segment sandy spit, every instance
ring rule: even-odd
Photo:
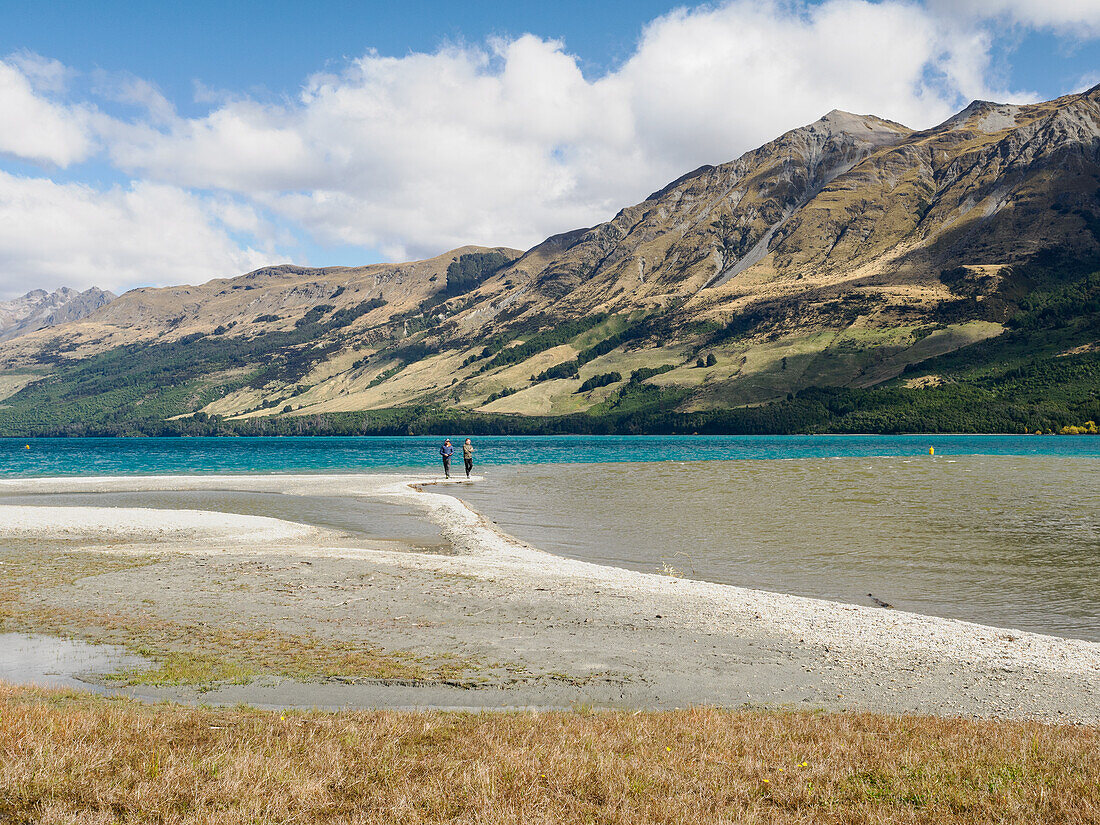
[[[808,706],[1100,723],[1100,644],[977,624],[619,569],[557,557],[506,536],[452,495],[441,478],[384,475],[261,475],[0,480],[0,538],[83,540],[89,550],[109,536],[111,550],[157,546],[161,563],[87,585],[78,582],[56,597],[91,604],[132,599],[155,577],[162,613],[178,621],[194,613],[261,624],[340,639],[359,638],[421,655],[446,652],[496,662],[478,682],[464,685],[296,684],[273,678],[248,686],[226,686],[201,695],[202,701],[282,706],[515,707],[587,704],[627,707],[674,707],[695,704]],[[418,510],[437,525],[455,552],[434,554],[363,548],[335,531],[267,518],[204,512],[123,508],[3,507],[3,494],[146,490],[237,490],[352,497],[399,503]],[[239,596],[225,590],[224,579],[259,554],[271,560],[248,571],[257,585]],[[186,689],[138,690],[150,698],[195,699]],[[286,582],[293,583],[294,598],[285,595]]]
[[[190,510],[166,510],[143,508],[115,508],[40,506],[0,506],[0,538],[73,539],[93,540],[98,537],[115,541],[152,542],[195,542],[213,539],[254,544],[300,540],[318,535],[319,531],[312,527],[271,518]]]

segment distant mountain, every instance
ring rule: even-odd
[[[94,287],[81,292],[65,287],[50,293],[40,289],[32,291],[18,298],[7,301],[0,301],[0,341],[8,340],[21,335],[81,319],[114,300],[116,295]]]
[[[818,197],[824,189],[884,147],[894,146],[912,133],[907,127],[877,118],[833,111],[811,125],[796,129],[728,164],[701,167],[659,190],[642,203],[624,209],[609,222],[572,235],[564,245],[556,238],[532,250],[514,269],[531,280],[531,287],[520,301],[539,312],[546,301],[563,301],[558,310],[586,311],[667,301],[668,296],[696,297],[702,290],[720,287],[766,258],[793,216]]]
[[[958,298],[939,277],[946,268],[974,267],[973,277],[987,278],[985,293],[992,294],[1005,269],[1047,249],[1070,257],[1095,256],[1100,250],[1095,230],[1100,142],[1100,86],[1087,92],[1032,106],[1009,106],[977,101],[940,126],[920,133],[877,118],[833,112],[727,164],[695,170],[602,225],[573,235],[546,255],[537,247],[502,277],[526,274],[531,283],[519,302],[540,313],[551,300],[560,311],[588,311],[665,302],[673,295],[690,299],[685,309],[692,317],[715,308],[725,318],[746,307],[779,302],[798,306],[796,321],[805,322],[815,304],[828,305],[841,292],[877,306],[928,315],[931,303]]]
[[[1024,107],[977,101],[941,125],[921,132],[872,116],[834,111],[730,162],[693,170],[602,224],[557,235],[527,251],[465,247],[423,262],[352,268],[272,267],[194,287],[134,290],[79,321],[26,334],[0,347],[0,372],[48,377],[20,380],[0,411],[0,432],[322,432],[405,431],[449,426],[517,431],[745,431],[1045,430],[1100,417],[1100,86],[1086,92]]]

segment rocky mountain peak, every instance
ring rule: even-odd
[[[82,292],[66,287],[62,287],[50,293],[42,289],[36,289],[12,300],[0,302],[0,341],[8,340],[27,333],[64,323],[80,320],[114,300],[116,296],[112,293],[94,287]]]
[[[817,121],[804,128],[811,130],[824,130],[831,134],[847,134],[876,143],[887,143],[892,142],[913,131],[901,124],[871,115],[860,115],[834,108]]]
[[[992,101],[975,99],[962,110],[931,131],[950,131],[967,130],[985,133],[992,133],[1015,127],[1018,123],[1019,116],[1024,107],[1014,104],[1005,104]]]

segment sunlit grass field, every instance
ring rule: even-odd
[[[410,823],[437,822],[517,823],[858,823],[1100,823],[1100,730],[1096,728],[861,714],[695,709],[671,712],[546,712],[460,714],[437,712],[288,712],[151,705],[70,692],[0,687],[0,823]]]

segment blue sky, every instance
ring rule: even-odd
[[[486,2],[474,3],[426,2],[382,3],[346,2],[216,2],[203,0],[186,4],[127,2],[22,4],[17,14],[6,15],[0,38],[0,54],[22,49],[60,58],[73,65],[130,72],[155,81],[173,98],[185,102],[195,80],[215,87],[276,93],[294,90],[305,77],[343,59],[357,57],[371,49],[393,56],[433,51],[444,41],[479,43],[492,36],[517,36],[528,32],[566,40],[569,50],[581,56],[592,71],[599,71],[629,55],[645,23],[673,8],[674,4],[644,0],[633,2]]]
[[[1100,81],[1100,0],[929,0],[919,2],[852,0],[731,2],[681,6],[660,2],[457,3],[199,2],[186,5],[132,2],[0,4],[0,299],[36,287],[100,285],[118,290],[141,284],[195,282],[287,259],[320,266],[428,256],[467,242],[526,247],[552,233],[597,222],[700,163],[720,163],[834,108],[877,114],[920,128],[932,126],[976,96],[1023,102],[1058,96]]]
[[[403,3],[339,2],[218,2],[199,0],[186,4],[104,1],[94,3],[0,3],[0,55],[26,49],[81,69],[131,73],[154,82],[187,114],[200,114],[205,107],[192,101],[196,84],[263,95],[292,94],[306,77],[373,49],[389,57],[436,50],[444,42],[480,43],[493,36],[513,37],[531,32],[547,38],[563,40],[588,74],[598,74],[630,57],[645,24],[683,5],[655,0],[599,2],[489,2],[469,3],[412,1]],[[1000,22],[996,27],[995,70],[1006,78],[1006,87],[1033,90],[1046,99],[1073,89],[1082,77],[1100,74],[1100,40]]]

